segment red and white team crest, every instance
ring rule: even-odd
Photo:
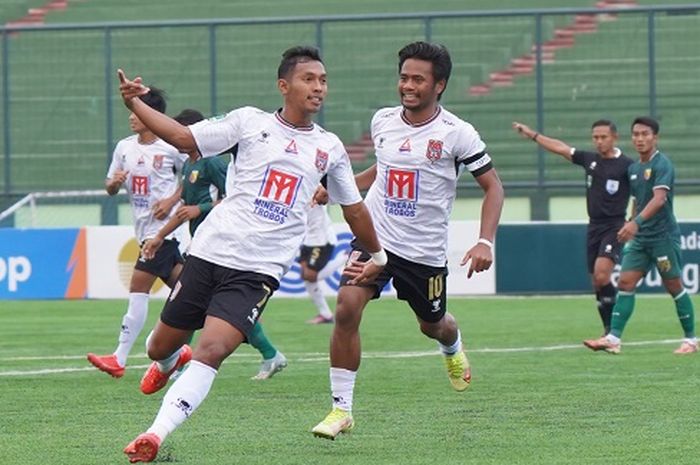
[[[289,207],[293,206],[301,183],[302,177],[284,172],[273,168],[269,168],[265,175],[261,189],[260,196],[275,202],[284,204]]]
[[[328,164],[329,154],[317,148],[315,161],[315,165],[318,171],[322,173],[326,170]]]
[[[392,199],[399,200],[416,201],[418,196],[418,170],[406,170],[389,168],[387,173],[386,188],[386,197]]]
[[[157,170],[162,169],[165,156],[166,155],[154,155],[153,158],[153,168]]]
[[[426,157],[433,163],[437,161],[441,158],[442,155],[443,141],[430,139],[428,142],[426,153]]]
[[[147,176],[131,176],[131,188],[132,194],[136,195],[140,195],[144,196],[149,194],[149,184]]]

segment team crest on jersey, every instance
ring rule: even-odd
[[[386,184],[386,188],[384,204],[386,213],[393,216],[410,217],[415,217],[419,188],[419,171],[393,168],[387,169]]]
[[[154,155],[153,158],[153,168],[157,170],[162,169],[165,156],[166,155]]]
[[[429,139],[426,152],[426,156],[431,163],[433,163],[437,161],[441,158],[442,154],[443,142],[438,140]]]
[[[263,179],[261,187],[258,196],[254,202],[254,213],[259,216],[273,222],[280,224],[284,224],[289,215],[289,210],[294,206],[303,177],[274,168],[268,168]]]
[[[190,174],[188,179],[190,183],[195,184],[198,178],[199,172],[198,170],[197,170],[193,170]]]
[[[317,148],[315,161],[315,165],[318,171],[322,173],[325,172],[328,164],[329,154]]]
[[[660,272],[665,273],[670,271],[672,266],[670,259],[666,256],[660,256],[662,257],[657,257],[657,267]]]
[[[296,140],[292,139],[285,149],[286,154],[287,153],[298,154],[297,146],[295,141]]]
[[[644,178],[645,180],[649,180],[650,179],[652,174],[652,169],[650,168],[648,168],[644,170]]]
[[[399,152],[408,153],[406,152],[411,152],[411,146],[410,139],[406,139],[399,148]]]
[[[606,179],[606,191],[611,195],[616,194],[619,189],[619,181],[615,180],[608,179],[607,181]]]

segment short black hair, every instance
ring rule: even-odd
[[[602,126],[609,127],[612,133],[617,133],[617,126],[612,121],[605,119],[599,119],[592,124],[591,129]]]
[[[312,61],[316,61],[323,63],[321,58],[319,49],[312,46],[296,46],[286,50],[282,55],[282,59],[278,68],[278,79],[283,79],[288,78],[292,71],[293,71],[297,64]]]
[[[432,62],[432,72],[435,83],[445,80],[445,88],[438,96],[438,101],[446,88],[451,74],[452,64],[450,54],[444,45],[428,43],[423,41],[418,41],[409,44],[402,48],[398,53],[399,61],[398,68],[400,74],[404,62],[408,59],[417,59]]]
[[[660,126],[657,120],[651,117],[647,116],[641,116],[634,119],[631,125],[631,129],[633,129],[634,125],[639,124],[646,126],[652,129],[653,134],[656,135],[659,133]]]
[[[184,109],[177,115],[174,118],[176,121],[183,125],[189,126],[205,119],[202,113],[197,110],[193,109]]]
[[[166,100],[165,91],[154,86],[148,86],[150,90],[147,94],[140,96],[139,98],[150,107],[161,113],[165,113],[166,109]]]

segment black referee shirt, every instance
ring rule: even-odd
[[[630,190],[627,169],[634,161],[620,152],[616,158],[607,159],[598,153],[578,150],[574,150],[572,157],[572,162],[583,167],[586,173],[587,201],[587,212],[591,223],[603,223],[624,220],[629,202]]]

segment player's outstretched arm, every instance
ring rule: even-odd
[[[490,268],[493,262],[493,245],[501,214],[504,201],[504,192],[502,184],[494,168],[475,178],[485,193],[482,203],[479,240],[472,248],[468,250],[461,262],[462,267],[470,261],[467,278],[470,278],[474,272],[479,272],[484,271]]]
[[[531,139],[547,150],[561,156],[570,161],[572,158],[572,147],[560,140],[546,136],[535,131],[523,123],[513,122],[512,125],[513,129],[515,130],[525,138]]]
[[[188,127],[182,125],[173,119],[162,113],[153,109],[147,105],[137,97],[148,93],[149,88],[142,83],[142,79],[138,77],[133,80],[129,80],[125,75],[123,70],[119,69],[118,74],[120,85],[120,92],[126,107],[134,113],[149,130],[169,144],[175,147],[182,153],[189,153],[197,149],[196,143],[192,134]]]
[[[348,283],[353,285],[362,284],[373,281],[383,269],[387,261],[386,253],[381,246],[377,237],[370,214],[363,202],[359,202],[351,205],[342,205],[343,215],[352,232],[364,249],[372,255],[371,259],[364,263],[354,263],[343,272],[353,277]]]

